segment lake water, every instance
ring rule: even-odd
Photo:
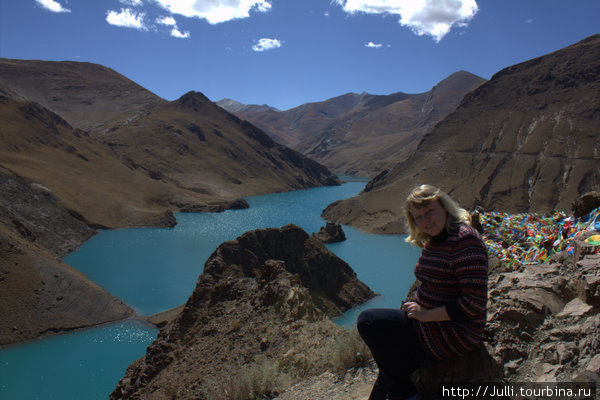
[[[294,223],[310,233],[318,231],[325,223],[320,217],[321,211],[331,202],[356,195],[364,188],[365,180],[351,180],[339,187],[323,187],[247,198],[251,208],[244,210],[229,210],[222,213],[192,214],[182,213],[176,214],[178,225],[168,229],[144,228],[101,232],[76,251],[67,256],[64,261],[81,271],[92,280],[135,309],[140,315],[149,315],[184,304],[192,291],[208,257],[224,241],[234,239],[245,231]],[[131,362],[145,353],[145,348],[156,338],[157,330],[133,321],[129,321],[63,335],[23,345],[0,350],[0,399],[106,399]],[[326,246],[351,265],[360,279],[381,295],[359,309],[353,310],[337,320],[340,324],[352,326],[360,309],[368,307],[399,307],[413,279],[413,268],[418,256],[418,249],[406,245],[399,235],[368,235],[348,226],[343,226],[348,240]]]

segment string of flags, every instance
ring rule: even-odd
[[[574,239],[578,238],[586,230],[600,231],[600,206],[584,217],[577,219],[568,216],[562,212],[557,212],[550,216],[531,213],[511,214],[500,212],[480,212],[479,217],[481,225],[485,227],[482,236],[488,247],[488,252],[508,264],[518,263],[525,264],[535,264],[542,263],[554,254],[562,252],[573,255],[574,247]],[[600,235],[595,235],[585,240],[590,244],[597,246],[596,252],[600,252]],[[597,245],[594,240],[598,240]]]

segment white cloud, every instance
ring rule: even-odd
[[[205,0],[201,1],[195,0],[154,0],[161,6],[173,14],[179,14],[188,17],[195,17],[204,19],[211,24],[216,24],[236,19],[248,18],[250,10],[261,12],[268,12],[271,8],[270,0]]]
[[[453,25],[460,24],[464,25],[473,18],[478,11],[478,7],[475,0],[334,0],[348,13],[390,14],[400,16],[399,24],[409,27],[418,35],[430,35],[438,42],[448,33]]]
[[[330,15],[329,11],[325,11],[324,14],[324,16],[329,17]]]
[[[138,6],[142,6],[143,4],[142,0],[119,0],[120,3],[124,4],[124,5],[137,7]]]
[[[158,24],[170,26],[175,26],[177,25],[175,19],[172,17],[166,16],[164,16],[160,18],[155,19]]]
[[[382,47],[382,44],[377,44],[373,42],[370,42],[364,46],[367,47],[372,48],[376,48],[378,49]]]
[[[64,8],[61,4],[54,0],[36,0],[36,2],[46,9],[53,12],[57,13],[64,12],[72,12],[68,9]]]
[[[109,24],[122,27],[127,27],[136,29],[141,30],[146,30],[147,28],[143,21],[145,14],[143,13],[137,13],[129,8],[123,9],[119,12],[113,11],[112,10],[107,12],[106,20]]]
[[[156,23],[162,25],[171,26],[172,28],[170,34],[172,37],[185,39],[190,37],[190,31],[181,31],[178,27],[176,21],[173,17],[168,16],[164,16],[156,19]]]
[[[183,32],[179,31],[176,27],[174,28],[173,28],[171,32],[171,36],[178,38],[189,38],[190,36],[190,32],[188,31]]]
[[[259,52],[266,51],[264,50],[269,50],[281,47],[282,43],[277,39],[263,38],[259,40],[258,40],[257,44],[252,47],[253,50]]]
[[[527,19],[525,22],[528,24],[532,23],[533,21],[533,19]]]

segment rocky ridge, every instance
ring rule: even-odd
[[[301,229],[291,224],[278,229],[269,229],[247,232],[235,240],[223,243],[207,261],[195,289],[179,315],[161,330],[156,341],[148,348],[146,356],[134,362],[111,395],[111,399],[136,398],[158,399],[167,398],[189,399],[196,398],[248,398],[260,391],[261,395],[305,376],[315,375],[331,367],[331,352],[335,339],[348,334],[327,319],[374,296],[368,287],[358,280],[350,267]],[[257,379],[243,383],[258,370],[268,382],[270,388],[256,388]]]

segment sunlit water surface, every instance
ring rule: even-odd
[[[84,244],[81,248],[67,256],[64,261],[78,269],[95,282],[136,310],[140,315],[150,315],[185,303],[192,291],[208,257],[224,241],[234,239],[245,231],[294,223],[310,233],[318,231],[325,222],[320,217],[322,210],[333,201],[354,196],[364,188],[365,180],[351,180],[342,186],[317,188],[299,191],[258,196],[247,198],[251,208],[244,210],[229,210],[222,213],[176,213],[178,225],[169,229],[146,228],[103,231]],[[144,354],[146,348],[156,337],[157,329],[132,322],[124,322],[107,326],[69,334],[6,349],[0,351],[0,399],[106,399],[130,363]],[[346,326],[352,326],[360,310],[369,307],[399,307],[413,279],[413,268],[419,252],[405,243],[402,236],[365,234],[355,228],[343,226],[347,240],[326,246],[347,262],[357,273],[358,277],[380,295],[365,305],[349,312],[335,321]]]

